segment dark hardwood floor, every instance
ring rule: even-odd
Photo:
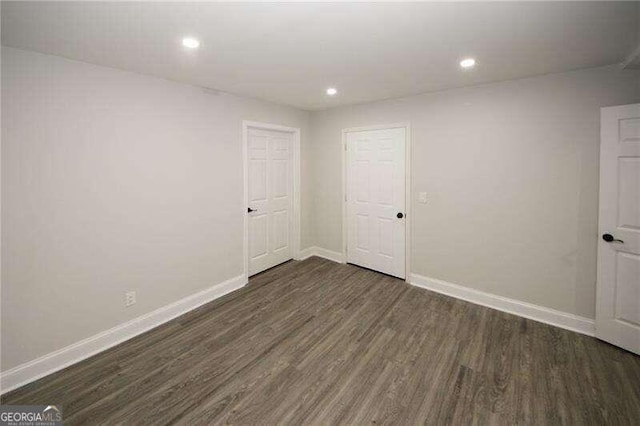
[[[96,356],[3,396],[2,404],[62,404],[66,423],[193,424],[229,423],[240,424],[350,424],[375,423],[414,424],[640,424],[640,357],[595,339],[413,287],[399,280],[354,266],[337,264],[315,257],[302,262],[289,262],[252,278],[248,286]]]

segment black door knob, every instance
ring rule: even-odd
[[[614,236],[610,234],[607,233],[602,235],[603,240],[607,242],[617,242],[624,243],[624,241],[619,239],[614,238]]]
[[[257,211],[257,209],[253,209],[249,207],[248,206],[247,212],[250,213],[256,211]]]
[[[402,212],[398,212],[400,213],[397,213],[397,218],[398,218],[400,219],[404,217],[403,213]]]

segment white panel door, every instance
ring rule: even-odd
[[[351,132],[346,133],[347,156],[347,262],[362,266],[401,278],[405,278],[405,145],[406,130],[401,128]]]
[[[596,337],[636,353],[640,353],[640,104],[624,106],[602,108],[601,113],[600,199],[597,297],[596,320]]]
[[[247,137],[248,187],[249,275],[253,275],[292,258],[291,236],[292,228],[292,134],[283,132],[249,128]]]

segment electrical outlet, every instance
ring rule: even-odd
[[[136,304],[136,292],[134,291],[129,291],[125,293],[125,306],[128,307],[133,305]]]
[[[419,202],[422,203],[426,203],[427,201],[427,193],[425,192],[420,192],[419,195]]]

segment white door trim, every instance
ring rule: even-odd
[[[406,219],[405,224],[405,281],[410,282],[411,271],[410,267],[411,251],[411,224],[413,217],[411,209],[412,202],[411,193],[411,131],[410,122],[402,122],[389,124],[346,128],[342,130],[342,206],[342,253],[345,264],[347,260],[348,229],[347,206],[346,195],[347,197],[347,152],[346,148],[347,144],[347,134],[353,132],[401,128],[405,128],[405,215]]]
[[[292,134],[293,154],[293,160],[292,164],[293,172],[293,194],[292,239],[293,258],[297,260],[300,258],[300,148],[300,128],[296,128],[273,124],[244,120],[242,124],[243,189],[243,255],[244,275],[248,280],[249,270],[248,248],[249,244],[248,215],[247,211],[248,205],[248,163],[247,159],[248,145],[248,132],[249,128],[265,130],[273,130]]]

